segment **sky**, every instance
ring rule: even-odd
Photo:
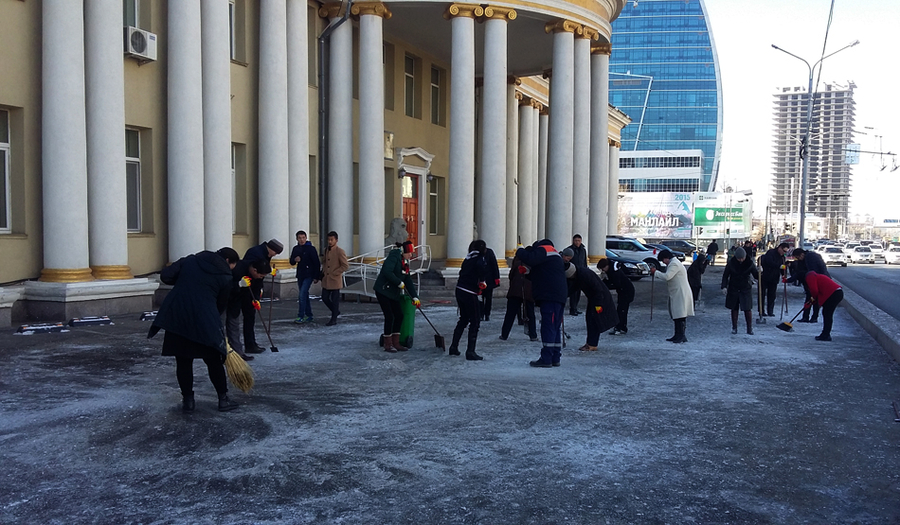
[[[756,216],[764,215],[771,181],[774,131],[773,114],[773,96],[778,87],[807,86],[809,74],[806,64],[772,48],[772,43],[814,64],[821,58],[832,0],[705,0],[722,74],[724,107],[723,144],[718,190],[730,183],[736,190],[752,189]],[[860,144],[862,150],[900,153],[900,104],[896,95],[900,71],[900,63],[896,60],[897,34],[900,30],[900,0],[835,0],[833,17],[825,51],[827,55],[856,40],[861,43],[824,60],[820,82],[855,83],[856,119],[854,141]],[[891,173],[892,157],[862,154],[858,165],[851,168],[851,216],[870,214],[877,219],[900,217],[896,196],[900,195],[900,169]],[[888,167],[881,171],[882,161]]]

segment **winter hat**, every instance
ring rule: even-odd
[[[567,279],[569,279],[573,278],[576,272],[576,267],[575,265],[570,263],[566,263],[565,268],[565,275]]]
[[[277,254],[282,253],[283,249],[283,244],[276,239],[271,239],[265,243],[267,247],[273,251]]]
[[[734,255],[734,257],[739,260],[745,259],[746,257],[746,252],[743,247],[739,247],[735,250]]]
[[[574,251],[570,248],[565,248],[561,253],[562,256],[571,258],[574,257]]]
[[[402,249],[402,253],[413,253],[414,251],[414,246],[412,242],[410,241],[406,241],[401,245]]]

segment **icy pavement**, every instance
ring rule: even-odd
[[[729,314],[718,288],[722,268],[714,267],[704,277],[706,295],[687,329],[688,344],[676,345],[663,340],[672,334],[664,284],[656,281],[653,320],[649,321],[650,280],[639,281],[626,336],[602,335],[600,352],[578,352],[586,333],[583,316],[565,318],[571,336],[558,369],[529,368],[540,349],[515,325],[509,341],[498,340],[505,301],[497,298],[490,322],[482,325],[478,350],[486,360],[471,363],[434,349],[431,329],[421,316],[416,323],[416,347],[407,353],[387,354],[376,345],[382,322],[377,304],[344,303],[339,325],[325,328],[325,307],[315,302],[316,325],[293,325],[294,303],[276,305],[273,337],[281,352],[261,354],[251,363],[258,381],[252,394],[230,393],[242,405],[235,412],[217,413],[214,392],[201,362],[195,363],[196,412],[182,415],[173,359],[159,356],[162,338],[144,339],[149,323],[118,317],[115,325],[28,336],[0,335],[0,352],[6,365],[0,377],[0,523],[301,523],[370,524],[827,523],[895,523],[900,521],[900,450],[891,402],[900,397],[900,367],[839,307],[831,344],[812,340],[822,326],[796,323],[794,334],[776,331],[777,317],[754,327],[757,335],[731,335]],[[455,306],[424,301],[429,316],[449,342],[456,317]],[[802,290],[790,287],[788,321],[802,304]],[[260,326],[258,343],[269,347]]]

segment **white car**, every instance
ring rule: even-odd
[[[886,264],[896,264],[900,263],[900,246],[891,246],[885,253],[885,260]]]
[[[835,264],[846,267],[848,262],[850,262],[850,256],[844,253],[842,249],[831,246],[825,246],[823,250],[820,251],[822,258],[826,265]]]
[[[875,260],[873,254],[869,248],[865,246],[857,246],[850,252],[851,262],[856,263],[867,263],[874,264]]]
[[[843,248],[844,252],[851,255],[855,248],[860,246],[861,245],[857,242],[850,242],[845,244]]]
[[[886,260],[882,246],[876,244],[872,244],[867,247],[873,252],[874,263],[881,262],[886,262]]]

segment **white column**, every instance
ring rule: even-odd
[[[608,234],[613,235],[618,234],[618,195],[619,197],[618,171],[620,143],[609,142],[609,179],[608,210],[607,214],[608,220]]]
[[[202,52],[203,143],[204,179],[204,228],[206,249],[213,251],[233,245],[233,216],[231,162],[231,103],[229,31],[229,6],[227,0],[201,0]]]
[[[540,135],[541,124],[540,113],[543,109],[543,104],[533,100],[532,118],[533,124],[533,145],[532,186],[532,223],[528,242],[532,242],[541,238],[538,233],[539,194],[542,201],[546,194],[539,193],[538,188],[539,184],[540,158]],[[523,236],[523,244],[528,244]]]
[[[367,4],[362,8],[354,6],[353,12],[360,15],[359,102],[359,193],[370,198],[360,199],[359,216],[359,253],[369,253],[380,249],[385,245],[384,172],[384,116],[385,106],[383,52],[383,18],[390,18],[390,13],[383,4]]]
[[[122,34],[121,3],[117,0],[85,0],[84,7],[86,125],[87,135],[87,168],[90,266],[96,279],[128,279],[132,277],[128,264],[127,223],[127,198],[125,157],[124,68],[121,50]]]
[[[275,238],[289,246],[293,236],[289,226],[288,133],[287,61],[286,6],[285,0],[267,0],[260,4],[259,111],[259,241]],[[290,252],[283,252],[278,258],[286,260]]]
[[[580,234],[586,241],[589,237],[590,170],[591,114],[590,110],[591,104],[591,36],[594,32],[585,27],[584,34],[575,38],[574,47],[574,107],[579,112],[574,118],[573,162],[573,184],[572,229],[570,236]]]
[[[537,240],[546,238],[547,234],[547,186],[548,164],[549,142],[549,109],[544,109],[539,115],[538,180],[538,188],[537,195],[539,200],[536,208],[538,212],[537,231]]]
[[[534,138],[534,116],[535,110],[531,98],[519,103],[519,120],[520,126],[518,152],[517,219],[517,233],[523,244],[528,245],[536,240],[536,226],[537,222],[534,204],[534,185],[536,177],[534,170],[535,143]]]
[[[291,234],[299,229],[309,233],[311,204],[309,162],[310,145],[309,132],[310,120],[309,116],[308,41],[308,3],[304,0],[287,0],[287,49],[288,71],[288,124],[289,230]],[[293,236],[286,241],[289,245]]]
[[[508,31],[507,20],[515,19],[515,11],[504,8],[487,7],[485,11],[484,70],[484,79],[482,152],[479,189],[482,197],[481,217],[478,223],[480,236],[498,255],[498,263],[505,268],[506,220],[506,162],[507,112],[509,106],[507,100],[507,49]]]
[[[328,125],[326,217],[326,231],[336,231],[344,240],[341,244],[349,254],[353,255],[354,196],[353,177],[353,150],[352,109],[353,105],[352,86],[352,24],[348,22],[339,26],[331,35],[329,45]],[[323,7],[319,14],[335,19],[339,14],[337,9],[327,9]]]
[[[473,17],[483,15],[483,9],[479,6],[468,6],[453,4],[444,16],[451,19],[452,40],[450,82],[450,111],[449,208],[447,239],[448,244],[447,267],[458,268],[466,255],[468,246],[473,239],[474,208],[475,132],[475,22]]]
[[[591,262],[605,256],[605,241],[608,229],[609,185],[609,145],[608,141],[609,97],[609,44],[597,46],[591,58],[592,81],[591,86],[591,131],[590,196],[591,208],[588,243],[588,252]]]
[[[505,220],[506,224],[505,237],[506,241],[504,247],[505,257],[510,258],[514,256],[517,242],[518,218],[518,188],[519,168],[518,164],[519,156],[519,116],[518,104],[522,97],[521,93],[516,92],[516,80],[509,84],[507,91],[508,106],[506,114],[507,120],[506,165],[506,211]]]
[[[42,145],[42,191],[44,268],[41,277],[42,281],[87,281],[92,279],[89,267],[87,169],[86,153],[84,31],[83,3],[79,2],[42,2]]]
[[[168,68],[167,107],[168,129],[168,171],[167,175],[168,211],[169,260],[173,261],[203,249],[205,245],[204,218],[204,186],[201,35],[200,4],[196,2],[169,2],[168,7],[167,50]]]
[[[547,31],[554,31],[553,46],[553,69],[551,78],[550,99],[551,111],[549,137],[549,158],[547,180],[547,237],[557,246],[567,246],[572,234],[573,162],[574,118],[574,32],[581,27],[568,21],[561,21],[552,26],[548,24]]]

